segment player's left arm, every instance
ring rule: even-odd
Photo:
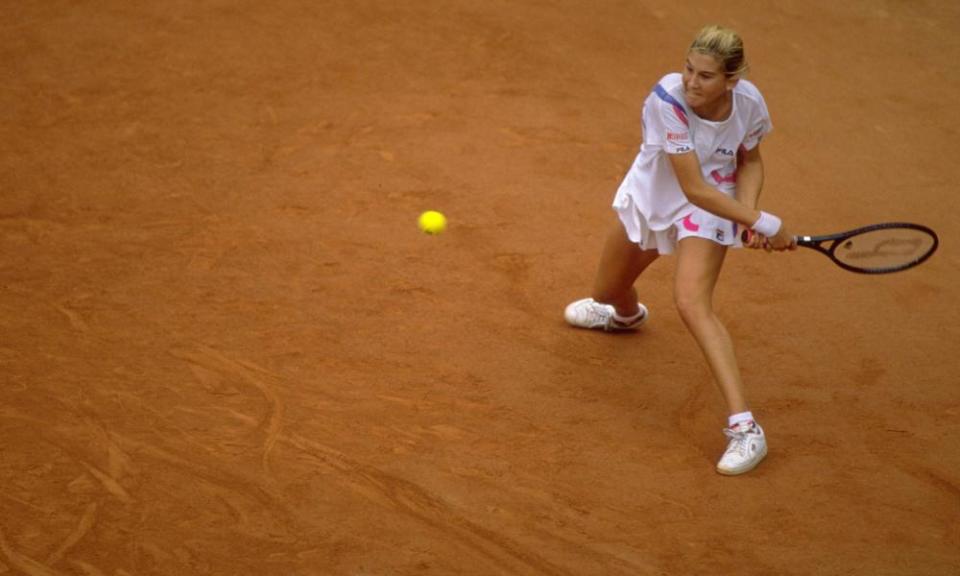
[[[758,203],[764,180],[764,168],[759,143],[750,150],[743,148],[739,149],[736,192],[737,199],[748,208],[757,209]]]
[[[738,152],[738,162],[736,196],[739,202],[751,209],[758,209],[759,198],[761,193],[764,179],[764,169],[759,142],[752,149],[748,150],[742,147]],[[764,246],[764,239],[754,234],[746,246],[752,248],[759,248]]]

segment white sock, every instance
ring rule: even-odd
[[[620,315],[614,311],[613,315],[613,319],[618,322],[622,324],[629,324],[639,319],[643,314],[642,308],[637,314],[628,317],[624,317]]]
[[[728,425],[730,428],[734,428],[741,424],[750,423],[754,422],[754,418],[751,411],[741,412],[742,413],[733,414],[728,417]]]

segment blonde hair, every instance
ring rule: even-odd
[[[743,75],[748,71],[749,67],[744,54],[743,42],[739,35],[733,30],[716,25],[708,25],[699,32],[690,47],[689,51],[711,56],[719,61],[727,77],[737,77]]]

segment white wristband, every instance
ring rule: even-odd
[[[753,225],[752,229],[766,237],[773,237],[779,232],[782,223],[780,219],[776,216],[767,212],[761,211],[761,215]]]

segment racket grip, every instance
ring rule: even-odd
[[[755,233],[753,230],[748,229],[744,229],[740,236],[742,243],[747,244],[751,241]],[[805,242],[810,242],[810,237],[793,236],[793,240],[798,243]]]

